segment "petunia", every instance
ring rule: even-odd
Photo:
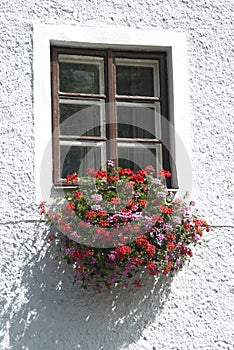
[[[101,200],[103,199],[101,194],[95,194],[91,196],[91,200],[97,202],[103,201]]]
[[[156,178],[155,178],[152,180],[153,184],[160,185],[161,184],[161,180],[160,180]]]

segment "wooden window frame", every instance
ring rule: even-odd
[[[163,168],[171,171],[173,167],[169,149],[164,146],[172,143],[169,140],[169,131],[166,124],[169,120],[167,62],[167,53],[158,51],[156,52],[121,51],[109,49],[93,49],[71,48],[51,46],[51,60],[52,114],[53,148],[53,182],[55,186],[66,186],[65,180],[60,178],[60,151],[59,140],[100,141],[109,141],[109,147],[106,155],[107,159],[113,159],[116,166],[118,165],[117,142],[131,142],[162,144],[162,154]],[[108,103],[108,114],[109,118],[107,122],[108,127],[106,131],[106,137],[100,136],[61,136],[59,130],[59,97],[66,97],[88,99],[98,99]],[[60,54],[75,55],[80,55],[94,57],[102,57],[104,60],[104,74],[105,90],[104,94],[94,94],[72,93],[63,92],[59,91],[59,63],[58,59]],[[118,138],[116,107],[116,103],[121,100],[147,102],[160,102],[161,122],[161,139]],[[158,61],[159,67],[160,97],[134,96],[116,95],[116,71],[115,58],[150,60]],[[171,179],[167,179],[167,187],[171,189]]]

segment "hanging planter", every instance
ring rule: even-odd
[[[144,170],[140,170],[135,173],[131,169],[115,168],[112,161],[108,161],[107,170],[101,170],[87,169],[87,177],[79,179],[77,174],[68,175],[66,181],[73,187],[67,191],[65,196],[56,198],[55,204],[50,208],[46,208],[46,203],[42,202],[39,207],[40,214],[45,218],[48,225],[53,226],[60,235],[60,240],[66,261],[75,271],[75,281],[81,281],[84,288],[91,286],[99,291],[104,286],[110,288],[119,283],[126,284],[126,278],[130,279],[135,287],[141,287],[141,280],[136,278],[138,271],[147,271],[151,275],[168,274],[182,268],[187,260],[193,255],[191,249],[201,238],[204,230],[209,231],[209,226],[205,221],[197,218],[194,207],[194,202],[187,203],[186,200],[175,198],[173,193],[168,191],[164,183],[166,177],[172,176],[168,171],[162,170],[156,176],[153,167],[149,166]],[[53,234],[50,239],[54,238]]]

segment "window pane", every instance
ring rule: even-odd
[[[116,89],[118,95],[139,96],[147,96],[151,97],[159,95],[159,80],[158,65],[157,61],[147,60],[140,60],[116,59]]]
[[[84,101],[68,100],[62,99],[64,100],[60,100],[60,134],[63,135],[91,136],[104,136],[104,105],[102,106],[99,101],[92,104],[88,101]]]
[[[147,147],[139,144],[133,143],[134,144],[118,143],[118,161],[120,167],[129,168],[135,171],[140,169],[144,169],[148,165],[152,165],[158,172],[162,167],[162,156],[161,145],[148,145]]]
[[[117,95],[144,96],[154,96],[153,81],[153,68],[135,67],[117,66]]]
[[[117,111],[118,133],[118,138],[140,138],[159,139],[161,138],[160,115],[160,103],[145,104],[141,103],[132,103],[119,102],[117,105]]]
[[[101,162],[103,158],[103,145],[98,145],[93,143],[93,146],[91,143],[88,145],[73,146],[61,145],[60,150],[61,178],[66,178],[68,174],[73,174],[71,173],[77,172],[81,176],[85,176],[87,168],[92,167],[96,169],[100,168]]]
[[[103,93],[104,89],[103,64],[103,59],[97,58],[86,58],[83,56],[74,56],[60,55],[59,62],[60,60],[59,67],[60,91],[66,92],[81,93],[85,93],[96,94]]]

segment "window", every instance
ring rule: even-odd
[[[188,75],[187,42],[185,33],[180,32],[139,29],[111,25],[105,26],[52,25],[35,23],[34,27],[33,40],[33,90],[34,94],[33,113],[35,125],[35,196],[38,203],[43,199],[52,204],[57,183],[61,188],[60,174],[53,154],[55,150],[55,138],[51,139],[53,134],[51,121],[56,115],[55,105],[59,109],[58,96],[58,84],[55,79],[58,68],[58,56],[52,65],[53,79],[51,79],[51,47],[59,51],[58,54],[64,55],[92,57],[91,49],[104,53],[104,79],[105,94],[108,93],[106,78],[107,48],[111,49],[114,57],[114,64],[116,59],[133,59],[133,57],[125,56],[115,57],[115,53],[120,52],[125,55],[127,52],[150,53],[155,55],[148,60],[155,60],[160,52],[164,58],[164,75],[159,68],[160,80],[160,85],[164,84],[164,88],[160,86],[160,106],[162,115],[166,117],[161,124],[162,135],[155,135],[162,141],[162,161],[164,169],[171,169],[172,173],[171,184],[167,184],[172,188],[179,188],[177,195],[182,197],[186,191],[190,191],[192,186],[191,145],[190,118]],[[110,149],[108,142],[103,140],[104,144],[103,148]],[[51,84],[54,80],[53,93],[53,99],[51,99]],[[70,50],[64,49],[69,47],[76,51],[74,55]],[[105,119],[107,127],[105,131],[107,137],[109,125]],[[73,145],[77,144],[83,140],[75,139]],[[162,91],[166,91],[165,95],[168,101],[163,98]],[[169,150],[170,158],[166,154],[165,149]],[[161,78],[167,74],[166,82]],[[85,102],[89,103],[88,97],[84,97]],[[138,146],[146,143],[138,141]],[[149,58],[138,57],[144,61]],[[86,53],[79,52],[82,48]],[[101,57],[95,53],[94,57]],[[120,102],[117,97],[115,103]],[[92,109],[98,108],[97,104]],[[168,159],[169,166],[165,163]],[[107,95],[105,101],[109,101]],[[139,104],[140,100],[134,102]],[[68,141],[68,145],[71,140],[62,140]],[[125,151],[124,146],[121,151]],[[72,98],[74,100],[79,98]]]
[[[164,168],[171,171],[170,150],[164,145],[168,145],[169,131],[164,120],[168,120],[167,54],[163,52],[143,52],[108,50],[96,50],[58,47],[54,46],[51,50],[53,135],[53,177],[55,185],[64,185],[66,176],[78,170],[83,177],[88,166],[96,169],[105,164],[108,159],[114,160],[116,166],[131,168],[135,171],[150,164],[157,170]],[[171,188],[170,179],[167,185]]]

